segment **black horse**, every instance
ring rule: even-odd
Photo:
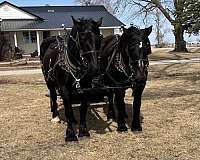
[[[108,118],[115,118],[115,114],[113,106],[113,94],[114,92],[116,105],[118,112],[117,120],[118,126],[117,131],[126,131],[127,129],[125,122],[125,118],[127,118],[127,115],[125,111],[125,104],[124,100],[125,94],[125,90],[128,88],[132,88],[133,92],[134,99],[133,106],[133,117],[131,129],[133,131],[142,131],[142,128],[140,120],[140,114],[141,100],[142,94],[146,84],[148,72],[148,67],[149,63],[148,59],[148,55],[151,54],[151,47],[150,42],[148,37],[152,30],[152,26],[148,28],[143,29],[139,29],[135,27],[131,26],[131,27],[127,29],[123,28],[123,33],[121,36],[117,35],[111,36],[106,37],[102,42],[102,51],[100,57],[101,66],[101,70],[103,77],[104,84],[114,88],[109,90],[108,98],[109,100],[108,114]]]
[[[97,59],[101,45],[101,37],[99,28],[103,20],[95,21],[91,19],[86,19],[82,18],[78,20],[72,17],[73,23],[74,24],[70,33],[69,36],[63,37],[55,36],[57,37],[51,37],[43,41],[40,47],[41,49],[40,59],[42,64],[42,69],[45,80],[48,88],[50,92],[50,103],[53,120],[59,121],[59,113],[57,110],[57,94],[56,90],[58,89],[60,93],[63,100],[65,114],[67,121],[66,137],[65,140],[68,141],[74,141],[78,140],[73,127],[73,123],[76,123],[73,112],[72,107],[72,92],[78,91],[81,99],[80,114],[80,121],[79,132],[78,136],[81,137],[86,136],[90,136],[87,128],[86,121],[87,107],[88,109],[87,100],[87,96],[82,90],[82,88],[91,87],[92,77],[97,74],[98,68]]]

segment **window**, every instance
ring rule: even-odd
[[[37,39],[36,32],[34,31],[30,31],[32,32],[23,32],[23,42],[26,43],[36,43]]]
[[[50,37],[50,31],[43,31],[43,39],[45,39],[49,37]]]
[[[36,32],[35,31],[31,31],[30,34],[30,39],[32,43],[36,43],[37,41]]]
[[[25,43],[29,43],[29,32],[23,32],[23,42]]]

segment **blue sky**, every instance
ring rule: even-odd
[[[20,6],[36,6],[41,5],[43,6],[47,4],[52,5],[78,5],[74,3],[74,0],[6,0],[9,2],[15,5]],[[137,25],[141,27],[142,29],[144,26],[144,24],[140,23],[142,22],[137,20],[139,19],[136,19],[132,21],[131,20],[126,18],[127,17],[130,15],[124,15],[122,16],[118,16],[118,17],[123,23],[127,24],[127,26],[132,22]],[[165,36],[165,40],[169,42],[174,42],[174,35],[173,37],[172,32],[168,32]],[[197,41],[195,40],[199,37],[195,36],[190,36],[192,37],[185,36],[186,41]],[[150,38],[152,43],[155,43],[155,35],[153,34],[151,34]],[[170,27],[170,24],[166,23],[167,24],[165,25]],[[3,2],[5,0],[0,0],[0,2]],[[127,14],[129,14],[128,12]]]
[[[20,6],[27,6],[42,5],[48,4],[51,5],[76,5],[72,2],[74,2],[74,0],[6,0],[9,2],[15,5]],[[5,0],[0,0],[0,2],[2,2]]]

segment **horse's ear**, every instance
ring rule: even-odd
[[[71,17],[73,21],[73,24],[76,25],[80,24],[79,23],[78,19],[77,21],[72,15]]]
[[[126,34],[127,30],[124,26],[121,26],[121,28],[124,34],[125,32]]]
[[[152,30],[152,26],[149,27],[144,29],[141,29],[143,36],[146,36],[147,37],[151,34]]]
[[[103,17],[101,17],[96,23],[98,28],[99,27],[100,27],[102,23]]]
[[[152,24],[150,27],[146,28],[147,32],[148,37],[151,33],[152,31]]]

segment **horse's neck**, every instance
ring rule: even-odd
[[[105,38],[104,39],[102,43],[102,51],[100,56],[102,59],[107,58],[111,56],[112,56],[113,52],[116,52],[113,50],[117,50],[118,46],[118,38],[117,40],[116,36],[109,36]]]
[[[76,31],[75,27],[73,27],[69,35],[67,42],[67,47],[72,51],[70,52],[75,52],[75,54],[77,50],[78,50],[76,42],[77,31]]]
[[[68,58],[70,59],[71,63],[72,63],[77,66],[81,64],[81,59],[78,46],[77,45],[78,42],[76,42],[76,34],[77,33],[73,34],[70,33],[67,44],[67,50]]]
[[[118,40],[117,51],[121,58],[121,60],[125,63],[123,64],[128,64],[129,63],[128,52],[128,43],[126,38],[122,36],[120,36]]]

